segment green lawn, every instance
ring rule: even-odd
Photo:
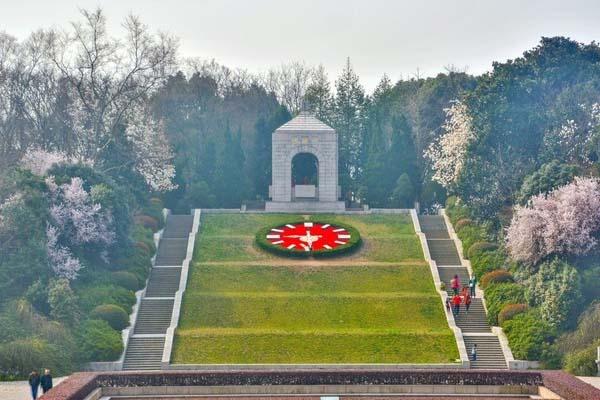
[[[254,233],[263,226],[302,220],[300,215],[254,214],[247,215],[225,214],[210,214],[203,217],[176,335],[172,362],[201,364],[228,363],[429,363],[452,362],[459,357],[453,335],[447,326],[441,301],[435,290],[428,267],[423,258],[409,215],[315,216],[310,219],[350,224],[358,228],[365,242],[363,248],[353,255],[322,261],[284,259],[264,252],[254,245]]]

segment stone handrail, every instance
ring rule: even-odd
[[[200,225],[201,209],[193,209],[193,223],[191,231],[189,235],[186,256],[182,264],[182,268],[181,273],[179,287],[175,295],[173,309],[170,326],[167,328],[161,364],[161,369],[167,369],[170,363],[175,331],[177,327],[180,315],[183,295],[186,289],[187,281],[189,270],[189,265],[192,260],[194,251],[195,239]]]
[[[462,330],[456,324],[453,314],[446,311],[446,303],[448,296],[447,292],[441,289],[441,284],[442,284],[436,262],[431,257],[425,234],[421,230],[420,223],[415,209],[411,209],[410,212],[411,218],[414,226],[415,232],[419,238],[423,251],[423,255],[429,266],[433,279],[435,288],[440,296],[449,328],[453,331],[457,345],[462,366],[466,368],[470,367],[470,361],[464,340]]]

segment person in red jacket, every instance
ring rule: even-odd
[[[454,275],[453,279],[451,281],[451,288],[453,291],[454,295],[458,294],[458,293],[460,286],[460,280],[458,276],[459,275]]]
[[[455,317],[459,314],[461,301],[462,301],[460,296],[457,294],[453,297],[452,301],[453,307],[453,313]]]
[[[464,299],[466,312],[468,314],[469,309],[472,301],[472,299],[469,293],[465,293]]]

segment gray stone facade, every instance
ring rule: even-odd
[[[345,209],[344,202],[338,201],[341,191],[338,185],[338,143],[336,131],[308,113],[302,113],[273,132],[272,137],[272,183],[269,192],[272,201],[266,203],[266,210],[282,212],[289,211],[297,212],[302,211],[339,211]],[[314,155],[318,161],[318,185],[314,199],[306,199],[296,200],[292,183],[292,159],[299,153],[308,153]]]

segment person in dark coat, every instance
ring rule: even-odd
[[[38,372],[36,371],[32,371],[29,376],[29,377],[28,381],[31,388],[31,393],[33,400],[37,399],[38,390],[40,385],[40,376]]]
[[[53,386],[52,377],[49,369],[45,369],[44,371],[44,375],[41,376],[40,380],[40,384],[44,393],[45,393],[50,390]]]

